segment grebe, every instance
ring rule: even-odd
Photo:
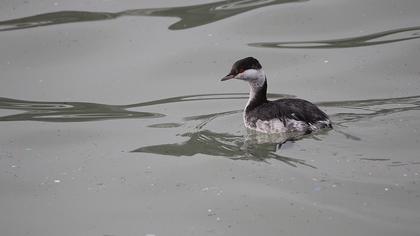
[[[300,99],[289,98],[272,101],[267,100],[267,81],[265,73],[262,68],[261,64],[254,57],[247,57],[234,63],[229,74],[220,80],[224,81],[232,79],[237,79],[247,81],[250,86],[250,95],[244,111],[244,123],[246,127],[260,132],[269,133],[302,132],[306,134],[325,128],[332,128],[331,122],[327,115],[315,105],[308,101]]]

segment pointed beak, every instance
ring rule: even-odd
[[[221,81],[225,81],[231,79],[232,79],[236,76],[230,74],[226,76],[221,79]]]

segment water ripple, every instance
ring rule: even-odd
[[[301,1],[303,0],[259,0],[255,1],[247,0],[226,0],[212,3],[203,4],[180,7],[168,7],[144,9],[131,9],[118,12],[100,12],[78,11],[63,11],[46,13],[20,18],[0,21],[0,31],[6,31],[37,27],[60,24],[80,22],[98,21],[103,20],[115,19],[124,16],[151,16],[174,17],[180,18],[180,20],[169,26],[169,30],[181,30],[204,25],[255,9],[267,6]]]
[[[0,121],[35,121],[58,122],[75,122],[92,121],[129,118],[155,118],[164,116],[163,114],[155,113],[130,111],[126,110],[124,106],[108,105],[95,103],[73,102],[47,102],[29,101],[6,98],[0,98],[0,110],[3,109],[25,111],[22,113],[14,114],[0,117]]]
[[[420,110],[420,96],[410,96],[406,97],[391,98],[381,99],[358,100],[348,101],[335,101],[318,103],[319,106],[329,107],[344,108],[352,111],[350,112],[342,112],[331,115],[331,119],[333,120],[335,124],[342,125],[353,122],[357,122],[370,119],[377,117],[381,117],[388,116],[392,114],[410,111]]]
[[[238,160],[246,160],[265,161],[269,159],[275,159],[292,166],[306,166],[314,168],[303,160],[279,155],[278,150],[286,141],[307,138],[319,139],[330,131],[327,131],[307,136],[295,136],[276,134],[270,135],[249,131],[245,134],[234,132],[217,132],[211,129],[210,123],[227,116],[239,116],[242,110],[229,111],[195,115],[182,118],[189,127],[194,126],[178,134],[188,140],[178,143],[162,144],[140,147],[132,151],[137,152],[176,156],[193,156],[197,154],[203,154],[213,156],[220,156]],[[139,109],[143,110],[150,106],[161,105],[168,105],[181,102],[197,102],[214,100],[247,99],[248,93],[221,93],[217,94],[203,94],[173,97],[125,105],[111,105],[95,103],[75,102],[49,102],[29,101],[6,98],[0,98],[0,110],[11,110],[23,113],[0,116],[0,121],[32,121],[55,122],[81,122],[119,119],[159,118],[167,114],[135,111],[132,109]],[[403,112],[420,111],[420,95],[414,96],[392,98],[344,101],[333,101],[317,103],[321,108],[339,109],[334,113],[329,114],[336,128],[351,123],[387,116]],[[148,126],[152,128],[166,128],[184,130],[186,126],[178,123],[163,123]],[[290,97],[290,95],[276,94],[270,94],[270,98]],[[347,138],[357,141],[361,139],[348,134]],[[347,135],[338,130],[336,131]]]
[[[182,102],[187,102],[207,100],[211,100],[246,99],[248,94],[244,93],[232,93],[228,94],[204,94],[184,96],[180,96],[126,105],[115,105],[81,102],[47,102],[20,100],[8,98],[0,97],[0,109],[23,111],[25,112],[11,115],[0,116],[0,121],[34,121],[57,122],[80,122],[106,120],[114,119],[141,118],[158,118],[167,115],[159,113],[141,112],[131,110],[134,108],[139,108],[149,106]],[[273,94],[274,98],[280,96]]]
[[[266,134],[249,132],[245,135],[236,135],[225,132],[226,133],[215,132],[210,130],[206,127],[208,123],[216,119],[243,112],[240,110],[231,111],[185,117],[184,120],[189,121],[200,121],[193,132],[190,130],[179,135],[188,139],[186,141],[178,143],[144,146],[132,151],[155,154],[177,156],[193,156],[199,154],[227,157],[236,160],[244,160],[265,161],[269,159],[273,159],[278,160],[295,167],[301,165],[316,168],[305,162],[305,160],[279,155],[277,151],[289,140],[296,140],[302,138],[309,138],[318,139],[330,131],[328,130],[306,136],[299,135],[293,136],[289,134]],[[336,126],[343,126],[349,123],[362,121],[376,117],[382,117],[397,113],[411,111],[420,110],[420,96],[411,96],[407,97],[345,101],[335,101],[318,103],[319,106],[324,107],[337,108],[350,110],[353,112],[339,112],[331,115],[331,118]],[[345,137],[360,142],[360,138],[345,133],[337,129],[337,132],[345,135]]]
[[[392,43],[415,39],[420,38],[420,26],[414,26],[416,27],[411,27],[395,29],[371,34],[355,37],[344,38],[340,39],[324,40],[307,41],[271,42],[266,42],[250,43],[247,45],[255,47],[276,48],[304,49],[316,49],[339,48],[345,48],[358,47],[371,46]]]

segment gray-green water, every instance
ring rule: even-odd
[[[1,235],[157,235],[420,235],[420,66],[420,2],[413,0],[332,1],[326,0],[312,1],[130,1],[6,1],[0,3],[0,228]],[[284,137],[258,134],[243,128],[241,111],[247,100],[248,85],[237,81],[219,83],[234,61],[245,56],[254,56],[260,60],[268,76],[270,98],[298,97],[313,101],[329,114],[334,123],[334,129],[277,146]]]

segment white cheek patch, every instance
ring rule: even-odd
[[[237,74],[234,78],[234,79],[245,80],[246,80],[245,72],[244,72]]]
[[[256,70],[258,69],[248,69],[241,73],[240,73],[235,76],[235,79],[238,79],[254,83],[256,83],[257,86],[261,86],[264,84],[265,78],[265,73],[262,69]]]
[[[247,69],[249,70],[245,70],[243,73],[246,78],[255,78],[259,75],[258,74],[259,71],[255,69]]]

